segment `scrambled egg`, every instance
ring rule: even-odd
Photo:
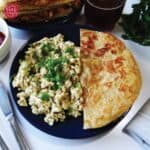
[[[20,60],[20,65],[18,71],[13,80],[13,86],[19,90],[17,95],[18,99],[18,104],[25,107],[30,106],[32,110],[32,113],[37,115],[41,114],[45,114],[44,121],[48,123],[51,127],[55,122],[64,121],[67,116],[78,117],[81,113],[82,109],[82,101],[83,103],[82,94],[82,90],[80,82],[80,74],[81,70],[80,57],[80,51],[79,47],[76,47],[73,42],[68,41],[64,41],[64,38],[62,34],[59,34],[51,38],[46,37],[30,45],[26,52],[24,60]]]

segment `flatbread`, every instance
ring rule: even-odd
[[[31,23],[54,20],[54,19],[59,18],[70,15],[72,12],[81,7],[81,1],[79,0],[32,0],[28,1],[24,0],[19,0],[21,1],[14,1],[6,3],[3,4],[0,8],[0,17],[1,17],[8,20],[12,22],[19,22],[23,23],[23,22],[27,23]],[[18,6],[18,16],[15,18],[11,19],[7,17],[4,13],[5,7],[10,4]]]
[[[62,5],[73,3],[75,3],[75,0],[31,0],[29,1],[23,0],[19,1],[15,1],[7,2],[6,5],[11,4],[18,5],[20,13],[30,11],[30,13],[35,10],[42,9],[52,8],[61,6]],[[78,2],[80,1],[78,0],[77,0]]]
[[[83,108],[84,122],[84,129],[98,128],[105,126],[118,118],[124,114],[132,105],[136,99],[139,93],[141,86],[141,75],[137,64],[132,54],[126,47],[123,42],[118,39],[109,33],[98,32],[89,30],[81,29],[80,33],[81,47],[81,61],[82,65],[81,84],[83,88],[83,92],[84,104]]]

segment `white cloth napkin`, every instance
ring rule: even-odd
[[[13,135],[13,131],[10,125],[8,120],[7,119],[4,115],[0,107],[0,124],[1,122],[0,127],[0,134],[1,136],[4,140],[10,150],[20,150],[19,146],[14,134]]]
[[[9,89],[9,78],[8,80],[9,76],[9,70],[10,66],[12,63],[12,61],[14,57],[18,51],[18,47],[19,48],[27,41],[23,40],[15,39],[16,40],[12,39],[13,43],[17,43],[12,45],[12,49],[10,51],[9,57],[6,59],[9,59],[3,62],[5,63],[0,64],[0,80],[3,81],[3,82],[7,89]],[[8,122],[4,115],[3,114],[2,110],[0,108],[0,134],[9,148],[11,150],[19,150],[19,148],[16,139],[15,141],[13,134],[12,136],[12,132],[10,133],[11,132],[7,129],[9,128]]]
[[[128,134],[134,138],[139,144],[147,150],[150,150],[150,99],[144,106],[135,118],[131,121],[126,130]]]

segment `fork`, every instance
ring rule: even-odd
[[[19,145],[21,150],[30,150],[30,148],[25,138],[24,137],[20,128],[17,121],[15,112],[13,107],[11,101],[9,101],[9,99],[8,94],[1,81],[0,82],[0,106],[3,112],[3,114],[4,118],[6,118],[5,120],[8,122],[6,123],[8,128],[9,128],[13,129],[8,131],[13,131],[13,135],[14,134],[17,141]]]
[[[9,150],[5,142],[1,136],[0,134],[0,145],[2,149],[3,150]]]

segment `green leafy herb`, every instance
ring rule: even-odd
[[[55,44],[50,43],[46,43],[45,45],[45,43],[41,46],[42,54],[45,56],[49,54],[49,52],[54,51],[55,52],[59,52],[60,50],[53,45]]]
[[[67,116],[68,115],[72,114],[73,110],[73,108],[69,107],[66,111]]]
[[[39,67],[44,67],[45,65],[45,58],[40,58],[38,64]]]
[[[81,83],[79,82],[77,82],[74,87],[80,89],[81,87]]]
[[[132,40],[143,45],[150,45],[150,0],[140,0],[142,1],[138,4],[133,5],[133,13],[129,15],[123,15],[122,18],[122,22],[120,24],[123,28],[125,32],[125,35],[124,33],[123,38]]]
[[[75,53],[74,48],[72,47],[67,47],[65,51],[65,52],[70,54],[72,57],[76,58],[77,56]]]
[[[50,97],[48,93],[46,92],[41,92],[39,96],[41,100],[46,101],[48,101]]]
[[[45,60],[44,65],[47,68],[48,72],[45,76],[46,79],[47,77],[47,80],[52,81],[54,84],[54,88],[53,86],[54,90],[55,90],[59,89],[64,83],[66,79],[66,78],[63,72],[63,64],[67,62],[68,60],[68,59],[64,57],[60,57],[58,58],[52,59],[52,58]]]

